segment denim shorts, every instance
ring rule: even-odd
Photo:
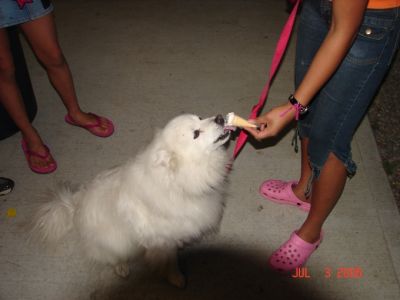
[[[311,103],[309,112],[298,121],[299,138],[309,138],[308,155],[314,178],[318,178],[321,170],[328,157],[329,153],[333,153],[336,157],[342,161],[350,177],[356,173],[356,167],[351,154],[351,143],[354,133],[366,112],[388,70],[396,51],[399,47],[400,8],[377,10],[367,9],[357,35],[348,53],[334,74],[314,98]],[[295,82],[296,88],[301,82],[315,55],[327,34],[329,29],[331,18],[331,2],[327,0],[304,0],[300,17],[297,37],[295,71]]]
[[[0,28],[3,28],[19,24],[36,19],[45,15],[53,11],[53,6],[49,0],[35,0],[31,3],[26,3],[21,9],[15,0],[0,0]]]

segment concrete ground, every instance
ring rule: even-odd
[[[96,138],[83,130],[63,123],[64,109],[41,68],[24,42],[24,47],[39,107],[34,124],[50,148],[60,167],[53,175],[37,175],[30,171],[21,152],[19,133],[0,142],[0,176],[13,178],[16,183],[15,191],[0,199],[0,300],[33,299],[316,299],[400,299],[399,281],[400,259],[400,218],[377,152],[376,145],[367,119],[360,127],[355,137],[353,146],[354,158],[358,165],[358,174],[349,181],[342,197],[326,223],[324,241],[307,263],[310,279],[294,279],[271,272],[266,265],[267,257],[300,226],[306,215],[295,208],[274,204],[263,199],[258,193],[258,185],[267,178],[294,179],[299,175],[299,157],[290,146],[291,132],[284,134],[281,138],[256,147],[248,144],[235,162],[230,184],[226,210],[219,233],[181,252],[181,264],[189,280],[186,290],[177,290],[139,267],[133,267],[133,275],[127,280],[118,279],[109,268],[87,264],[74,249],[74,242],[66,240],[58,252],[48,252],[36,245],[26,243],[27,234],[24,225],[40,195],[59,181],[85,182],[102,170],[126,161],[151,139],[154,128],[162,126],[171,118],[183,112],[191,112],[204,116],[233,111],[246,117],[257,99],[264,83],[276,40],[287,16],[284,0],[249,1],[207,0],[134,1],[54,0],[60,41],[73,73],[81,104],[85,110],[109,116],[116,124],[116,133],[108,139]],[[293,40],[283,64],[272,88],[266,109],[283,101],[293,89]],[[363,272],[358,278],[343,278],[350,273],[357,269]],[[16,217],[6,215],[11,208],[16,210]]]

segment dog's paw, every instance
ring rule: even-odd
[[[130,273],[130,269],[129,264],[125,263],[121,263],[117,265],[116,265],[114,269],[116,274],[121,277],[124,278],[128,277]]]
[[[184,275],[179,272],[180,273],[174,273],[168,274],[167,279],[170,284],[178,288],[182,289],[186,287],[186,279]]]

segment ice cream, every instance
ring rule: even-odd
[[[250,122],[236,115],[232,112],[230,113],[228,113],[225,118],[225,126],[241,127],[246,127],[257,128],[257,125]]]

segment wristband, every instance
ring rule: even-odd
[[[293,95],[294,94],[291,94],[288,99],[291,104],[296,107],[297,110],[300,115],[306,114],[309,109],[309,107],[308,106],[304,106],[300,103],[298,101]]]

